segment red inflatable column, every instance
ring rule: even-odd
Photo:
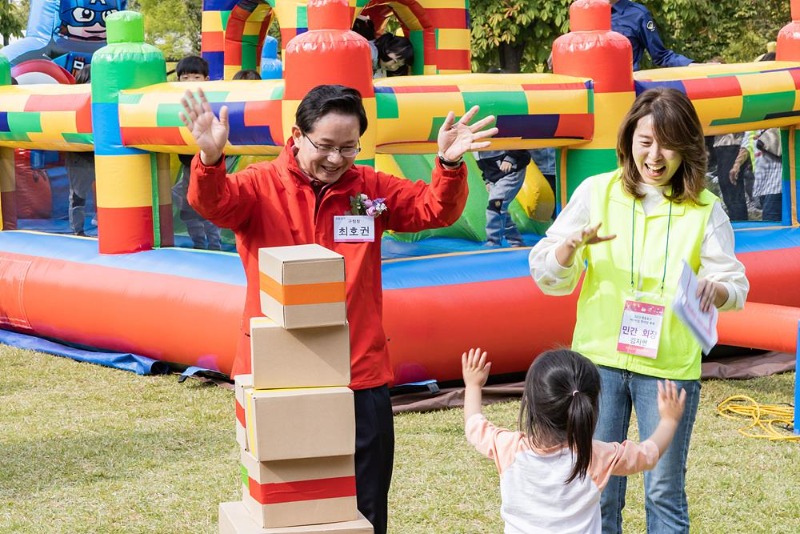
[[[594,89],[593,111],[595,119],[594,135],[591,142],[574,149],[562,149],[558,168],[560,183],[560,199],[563,205],[574,190],[586,177],[613,169],[616,165],[616,140],[618,126],[635,98],[632,64],[632,48],[627,38],[611,30],[611,7],[607,0],[577,0],[570,7],[570,33],[561,36],[553,43],[553,73],[593,79]]]
[[[791,0],[791,15],[792,21],[781,29],[778,35],[777,41],[776,56],[776,61],[800,61],[800,0]]]
[[[361,140],[362,150],[357,161],[364,164],[373,164],[376,138],[377,111],[372,80],[371,56],[369,44],[365,39],[351,30],[352,12],[346,0],[309,0],[307,6],[308,23],[309,31],[295,36],[285,47],[285,90],[282,115],[285,139],[289,137],[291,127],[295,122],[296,109],[303,97],[314,87],[324,84],[339,84],[357,89],[362,95],[370,126]]]

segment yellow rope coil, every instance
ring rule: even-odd
[[[717,413],[725,418],[738,419],[743,417],[751,419],[751,423],[737,431],[744,436],[775,441],[787,441],[800,442],[800,435],[793,434],[793,418],[794,410],[791,404],[760,404],[748,396],[740,395],[735,395],[727,398],[717,405]]]

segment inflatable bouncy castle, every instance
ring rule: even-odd
[[[638,92],[657,84],[683,90],[693,101],[708,135],[769,127],[781,127],[784,159],[784,217],[780,223],[737,223],[737,249],[753,286],[745,311],[722,315],[719,342],[729,345],[795,352],[800,292],[793,283],[800,254],[797,220],[797,127],[800,122],[800,50],[792,22],[778,39],[778,61],[749,64],[705,65],[632,72],[630,43],[610,29],[610,5],[604,0],[577,0],[570,9],[571,31],[553,43],[554,74],[470,75],[466,3],[419,2],[309,1],[265,2],[206,0],[202,49],[218,79],[200,83],[214,108],[229,106],[231,126],[229,154],[275,155],[289,133],[298,102],[309,88],[322,83],[342,83],[360,89],[370,119],[359,161],[416,179],[429,177],[435,132],[449,109],[459,114],[479,103],[482,114],[496,114],[498,130],[493,149],[557,147],[558,200],[563,202],[583,178],[614,167],[616,128]],[[172,248],[169,154],[191,154],[197,150],[177,115],[185,85],[167,82],[161,52],[144,42],[141,15],[124,11],[106,17],[108,44],[94,54],[92,86],[9,86],[9,64],[0,59],[0,163],[6,182],[13,148],[91,151],[96,153],[98,240],[11,230],[0,233],[0,323],[7,329],[84,346],[141,354],[157,360],[229,373],[244,297],[244,274],[235,254]],[[384,235],[384,318],[397,383],[427,379],[450,380],[460,376],[458,357],[467,341],[493,353],[493,373],[524,371],[538,351],[569,342],[575,319],[575,298],[546,298],[529,278],[526,249],[480,250],[486,194],[476,169],[470,166],[470,201],[461,222],[437,236]],[[355,14],[368,13],[381,29],[387,13],[393,13],[416,46],[414,76],[372,80],[369,63],[359,60],[365,41],[349,29]],[[272,17],[282,26],[283,79],[225,82],[238,68],[258,66],[261,40]],[[793,1],[793,17],[800,21],[800,2]],[[537,237],[531,229],[525,238],[534,243]]]

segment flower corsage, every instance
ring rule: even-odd
[[[365,215],[375,218],[381,215],[387,208],[384,202],[384,198],[371,199],[365,194],[362,193],[355,196],[350,197],[351,215]]]

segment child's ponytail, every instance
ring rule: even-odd
[[[568,483],[577,478],[584,479],[592,458],[592,449],[593,433],[597,422],[596,400],[576,388],[571,394],[571,400],[567,414],[567,443],[575,458],[573,469],[565,483]]]

